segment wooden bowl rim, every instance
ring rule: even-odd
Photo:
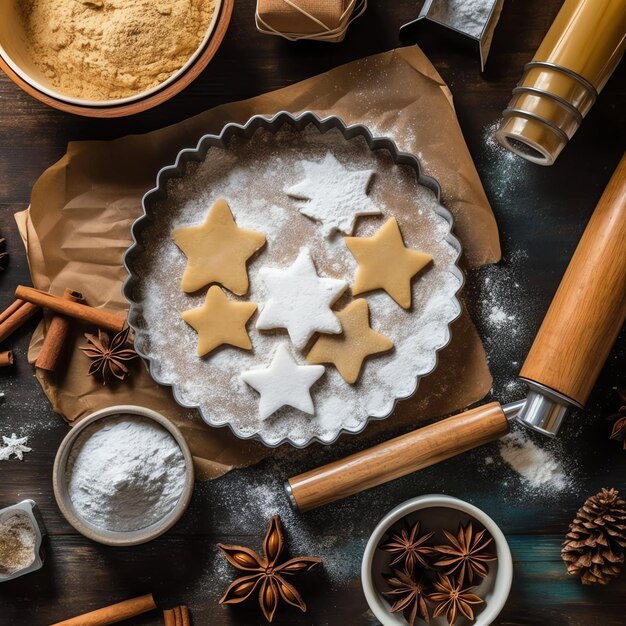
[[[133,115],[150,109],[168,100],[180,92],[196,79],[216,54],[224,38],[232,16],[234,0],[221,0],[218,16],[214,23],[213,32],[204,49],[198,56],[193,64],[174,81],[162,89],[142,99],[120,105],[92,106],[73,104],[56,99],[40,91],[23,79],[0,56],[0,67],[12,82],[34,98],[58,110],[86,117],[101,118],[112,118]]]

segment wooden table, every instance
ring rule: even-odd
[[[27,433],[34,451],[23,461],[0,462],[0,507],[31,496],[39,503],[50,535],[44,570],[0,586],[0,626],[39,626],[151,590],[165,603],[189,603],[197,625],[262,624],[253,604],[234,608],[220,607],[216,602],[233,574],[216,553],[217,541],[259,546],[268,513],[282,512],[293,553],[320,554],[327,562],[327,572],[309,575],[301,584],[310,609],[306,616],[286,606],[280,609],[275,623],[356,626],[376,623],[360,590],[359,567],[363,547],[377,520],[396,504],[416,495],[443,491],[483,507],[503,527],[515,559],[514,588],[497,624],[572,626],[625,624],[626,575],[604,588],[585,588],[566,574],[559,555],[560,543],[572,517],[584,499],[604,486],[614,486],[626,493],[626,455],[608,437],[610,425],[606,417],[616,405],[614,386],[625,385],[624,332],[613,350],[586,411],[574,415],[552,448],[567,468],[574,485],[560,493],[528,495],[514,472],[501,465],[496,444],[302,517],[288,512],[280,486],[286,476],[359,448],[359,439],[345,439],[324,452],[283,452],[276,460],[233,473],[214,483],[198,484],[189,513],[173,531],[148,545],[124,550],[102,547],[78,535],[62,518],[53,499],[50,476],[56,448],[68,428],[52,413],[25,359],[32,323],[10,341],[18,360],[15,370],[0,372],[0,388],[7,396],[0,408],[0,434]],[[470,273],[465,293],[484,339],[494,375],[494,396],[505,400],[522,396],[514,379],[587,220],[625,147],[626,63],[620,67],[570,145],[551,169],[503,157],[488,141],[487,127],[496,121],[523,69],[558,10],[559,0],[506,0],[485,75],[478,74],[478,59],[464,47],[435,36],[423,46],[454,93],[459,119],[501,228],[504,257],[502,265]],[[215,60],[192,86],[163,106],[134,118],[106,121],[82,119],[50,110],[21,92],[3,76],[0,80],[0,232],[9,239],[10,269],[0,276],[0,306],[8,305],[15,284],[29,282],[28,268],[12,215],[27,206],[31,188],[41,171],[61,157],[69,140],[117,137],[162,127],[216,105],[281,87],[351,60],[398,46],[398,27],[416,15],[420,2],[371,0],[366,16],[354,24],[343,44],[290,43],[255,32],[251,0],[237,2],[229,33]],[[489,320],[489,307],[502,308],[516,323],[500,327]],[[134,621],[138,624],[161,624],[156,614]],[[497,470],[486,465],[486,456],[495,460]]]

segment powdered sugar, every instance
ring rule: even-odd
[[[374,173],[373,169],[359,170],[349,169],[336,160],[331,152],[327,152],[321,162],[302,161],[305,176],[305,180],[285,189],[286,194],[296,198],[308,201],[298,209],[304,214],[321,223],[324,232],[328,237],[336,230],[346,234],[352,234],[357,218],[361,216],[381,214],[380,210],[367,194],[368,186]]]
[[[261,306],[261,310],[255,328],[266,330],[281,328],[287,329],[292,342],[300,351],[304,348],[315,332],[337,334],[341,332],[341,325],[337,316],[329,309],[347,288],[347,281],[318,276],[309,248],[302,248],[293,264],[287,268],[262,267],[258,273],[268,297]]]
[[[428,13],[429,17],[448,26],[456,29],[473,37],[480,38],[494,6],[495,0],[434,0],[432,3]]]
[[[513,432],[503,438],[499,443],[501,458],[518,473],[525,486],[532,491],[547,493],[562,491],[571,484],[571,480],[566,473],[559,459],[552,453],[534,443],[524,432]]]
[[[144,249],[132,268],[139,279],[133,298],[139,305],[131,314],[140,326],[135,345],[153,359],[152,370],[158,379],[175,386],[177,398],[186,405],[199,406],[208,422],[214,425],[230,424],[242,437],[258,434],[269,444],[276,444],[287,438],[301,446],[316,438],[330,443],[342,429],[359,430],[370,416],[383,417],[389,414],[397,398],[408,396],[416,389],[416,378],[432,370],[436,361],[436,350],[449,341],[448,323],[461,312],[455,295],[461,284],[452,270],[458,252],[446,241],[450,224],[436,212],[437,200],[432,192],[418,184],[413,168],[395,165],[387,150],[371,151],[362,137],[346,141],[338,130],[321,134],[312,126],[300,132],[287,127],[274,134],[261,129],[250,139],[233,138],[226,149],[210,148],[203,163],[189,163],[183,178],[168,181],[167,197],[157,203],[141,233]],[[180,318],[180,312],[200,305],[205,293],[183,294],[178,287],[185,259],[169,238],[173,228],[198,223],[214,201],[223,196],[229,203],[237,223],[265,233],[268,243],[249,263],[250,291],[246,299],[262,304],[265,296],[258,271],[262,266],[287,267],[294,261],[302,244],[313,250],[319,275],[351,281],[357,266],[340,236],[326,238],[319,225],[298,212],[298,202],[281,191],[301,178],[301,159],[320,161],[328,151],[350,168],[376,171],[370,190],[372,201],[382,208],[386,217],[396,216],[407,246],[429,253],[435,261],[413,282],[413,308],[405,312],[382,292],[367,294],[373,328],[394,340],[395,351],[366,362],[359,382],[349,386],[331,366],[315,388],[316,413],[312,418],[285,407],[263,422],[258,415],[258,395],[242,381],[238,373],[268,361],[285,332],[249,329],[254,351],[247,353],[229,348],[216,350],[207,360],[195,357],[195,335]],[[372,236],[381,224],[380,216],[360,218],[355,231],[358,236]],[[346,292],[335,306],[340,310],[350,299]]]
[[[118,416],[102,420],[88,427],[78,437],[71,450],[66,473],[66,477],[70,498],[78,514],[93,525],[113,531],[131,531],[147,527],[165,517],[176,505],[183,491],[185,480],[185,461],[181,450],[174,438],[167,430],[152,420],[141,417]]]
[[[266,419],[279,409],[285,406],[289,406],[309,414],[314,414],[314,405],[311,395],[311,387],[324,374],[325,368],[320,365],[298,365],[291,355],[289,347],[285,343],[279,345],[273,357],[271,362],[268,366],[244,371],[241,375],[242,379],[260,394],[259,407],[259,415],[262,420]]]

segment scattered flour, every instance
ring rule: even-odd
[[[571,480],[565,471],[560,460],[549,451],[538,446],[522,432],[514,432],[501,439],[499,444],[501,458],[519,474],[524,485],[531,491],[546,493],[562,491],[571,485]]]
[[[484,127],[483,132],[483,145],[486,161],[481,168],[484,172],[482,177],[489,199],[497,201],[506,201],[510,194],[517,191],[518,186],[523,182],[526,177],[531,164],[527,161],[501,146],[494,136],[500,125],[500,118]]]
[[[77,513],[93,525],[112,531],[131,531],[150,526],[165,517],[176,505],[183,491],[185,483],[185,462],[182,451],[170,433],[152,420],[141,417],[120,416],[102,420],[85,429],[77,438],[70,453],[66,474],[69,495]]]

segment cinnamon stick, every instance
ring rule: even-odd
[[[0,342],[4,341],[9,336],[20,327],[38,311],[40,307],[35,304],[20,300],[16,300],[3,314],[7,313],[11,308],[12,312],[0,323]],[[17,302],[20,305],[16,306]]]
[[[175,622],[176,626],[182,626],[182,615],[181,608],[182,607],[178,606],[174,608]]]
[[[175,613],[174,609],[167,609],[163,611],[164,618],[164,622],[165,626],[176,626],[176,620]]]
[[[4,352],[0,352],[0,367],[6,367],[14,364],[13,354],[12,351],[6,351]]]
[[[50,323],[40,352],[35,364],[36,368],[51,372],[55,371],[59,363],[69,332],[71,323],[69,318],[63,315],[57,314],[52,319]],[[63,298],[70,301],[84,303],[84,299],[82,294],[67,288],[64,293]]]
[[[182,626],[191,626],[190,617],[189,611],[187,606],[185,605],[181,605],[182,622]]]
[[[0,323],[4,322],[7,319],[18,309],[24,304],[24,300],[16,299],[9,307],[0,313]]]
[[[119,332],[124,328],[126,321],[125,317],[104,311],[82,304],[70,301],[33,288],[19,285],[15,292],[16,297],[53,311],[79,320],[109,331]]]
[[[152,593],[131,599],[106,607],[60,622],[54,624],[51,626],[107,626],[139,615],[153,610],[157,608]]]

